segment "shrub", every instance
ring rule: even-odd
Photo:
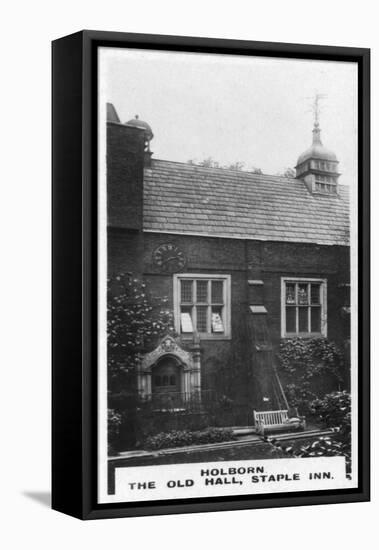
[[[307,458],[330,457],[341,456],[345,457],[346,463],[346,471],[348,474],[351,470],[351,450],[349,444],[338,439],[338,433],[332,437],[328,436],[319,437],[310,443],[303,445],[299,448],[296,448],[295,443],[288,445],[287,446],[274,438],[265,440],[269,443],[278,451],[284,452],[288,457],[295,458]]]
[[[205,430],[199,431],[179,430],[175,430],[165,433],[163,432],[147,438],[144,445],[147,449],[156,450],[167,448],[180,447],[199,444],[213,443],[217,442],[230,441],[235,438],[231,429],[215,428],[208,428]]]
[[[311,405],[314,412],[327,427],[335,427],[339,428],[340,437],[347,439],[350,437],[351,429],[351,395],[346,391],[337,391],[326,395],[321,399],[314,400]]]
[[[120,413],[118,413],[113,409],[109,408],[108,411],[108,454],[113,454],[115,451],[115,444],[117,441],[122,421],[122,417]]]
[[[324,436],[317,439],[310,444],[302,447],[300,449],[296,454],[297,457],[305,457],[336,456],[344,456],[347,458],[346,450],[344,447],[343,443],[339,441],[328,436]]]

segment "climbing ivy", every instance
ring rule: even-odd
[[[285,384],[285,392],[291,407],[297,407],[302,414],[312,414],[311,402],[333,390],[340,389],[343,378],[344,363],[343,354],[336,344],[325,338],[314,338],[310,339],[294,338],[281,342],[278,355],[279,371]]]

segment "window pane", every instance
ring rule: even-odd
[[[156,386],[160,386],[161,384],[161,379],[159,375],[156,375],[154,378],[154,385]]]
[[[169,385],[174,386],[176,385],[176,379],[175,375],[171,375],[169,379]]]
[[[224,326],[222,316],[222,307],[220,306],[213,306],[212,309],[212,316],[211,320],[212,330],[213,333],[223,333],[224,331]]]
[[[316,304],[316,305],[320,304],[320,284],[311,284],[311,304]]]
[[[207,332],[207,310],[208,310],[207,306],[198,306],[197,309],[197,331],[200,332]]]
[[[182,333],[192,333],[193,331],[192,311],[192,307],[181,307],[181,322],[180,324]]]
[[[293,283],[286,283],[286,304],[295,304],[295,284]]]
[[[192,303],[193,299],[193,281],[189,280],[182,280],[181,283],[181,303]]]
[[[315,332],[320,333],[321,331],[321,307],[312,307],[311,310],[311,332]]]
[[[212,297],[212,303],[220,304],[223,303],[223,281],[212,281],[211,291]]]
[[[308,323],[308,307],[299,307],[298,312],[299,310],[299,332],[303,333],[305,332],[309,332]]]
[[[167,375],[163,375],[165,376],[162,376],[162,386],[167,386],[169,381],[169,379]]]
[[[298,304],[301,305],[307,305],[308,303],[308,284],[299,284],[298,287]]]
[[[197,293],[196,291],[197,297],[197,302],[203,302],[207,303],[208,301],[208,281],[206,280],[197,280]]]
[[[286,307],[286,332],[288,333],[292,333],[296,332],[296,309],[298,308],[292,307]]]

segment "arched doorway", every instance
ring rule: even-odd
[[[183,406],[182,400],[183,402],[182,386],[183,388],[182,378],[183,368],[179,361],[173,356],[168,355],[160,358],[152,369],[152,396],[154,404],[161,408],[177,408]]]
[[[161,341],[155,349],[144,355],[138,369],[137,379],[140,398],[144,400],[152,401],[156,409],[183,409],[195,395],[197,399],[201,390],[200,365],[200,343],[196,338],[192,344],[190,350],[183,349],[180,339],[176,339],[167,334]]]
[[[170,393],[181,392],[181,368],[175,358],[169,356],[161,358],[152,370],[152,393],[155,394]]]

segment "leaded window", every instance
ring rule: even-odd
[[[326,335],[326,281],[313,279],[304,280],[298,279],[291,280],[284,279],[282,287],[282,336],[288,337],[293,336],[307,336]]]
[[[230,307],[229,303],[230,289],[230,280],[229,276],[202,276],[181,275],[174,277],[176,291],[174,295],[177,328],[180,333],[184,335],[189,335],[197,332],[204,337],[228,337],[230,333]]]

